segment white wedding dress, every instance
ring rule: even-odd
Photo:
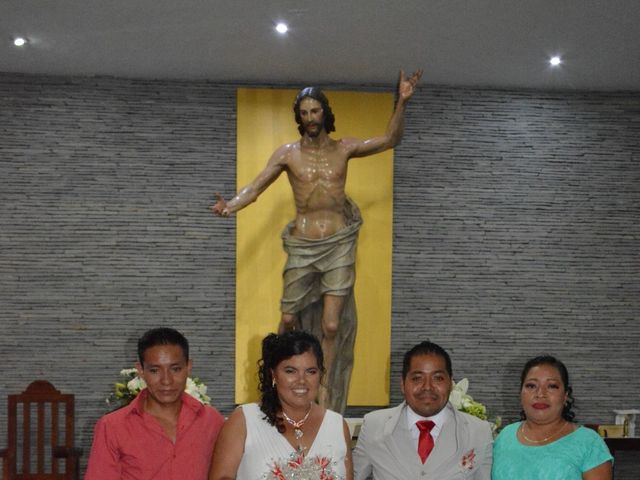
[[[243,456],[236,475],[236,480],[262,480],[268,478],[276,464],[285,464],[296,452],[284,436],[264,419],[264,414],[255,403],[241,405],[245,419],[247,436],[246,437]],[[343,479],[346,474],[344,461],[347,447],[345,442],[342,416],[330,410],[326,410],[321,426],[311,447],[305,456],[307,460],[313,461],[317,456],[328,459],[336,478]]]

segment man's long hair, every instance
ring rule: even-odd
[[[293,107],[295,115],[295,119],[298,125],[299,134],[304,135],[304,129],[302,125],[302,121],[300,115],[300,104],[303,99],[308,97],[318,101],[322,105],[324,123],[323,125],[324,129],[327,134],[331,132],[335,131],[335,117],[332,111],[327,98],[319,87],[315,87],[307,87],[301,90],[296,97]]]

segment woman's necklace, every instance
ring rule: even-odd
[[[301,420],[297,421],[292,420],[286,413],[282,410],[283,417],[289,424],[293,426],[294,430],[295,439],[300,440],[304,434],[301,428],[307,420],[309,416],[312,409],[313,404],[310,404],[309,409],[305,415]]]
[[[569,423],[565,420],[561,428],[547,437],[540,440],[534,440],[527,437],[525,433],[526,421],[521,426],[520,432],[522,436],[527,442],[535,444],[540,444],[544,443],[558,435],[563,431]]]

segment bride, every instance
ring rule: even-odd
[[[259,364],[259,374],[261,398],[260,404],[245,404],[236,409],[225,424],[215,446],[209,480],[253,480],[295,478],[349,480],[353,479],[349,430],[342,416],[317,404],[316,400],[322,375],[324,371],[322,350],[319,341],[311,334],[301,331],[291,331],[280,335],[270,334],[262,341],[262,358]]]

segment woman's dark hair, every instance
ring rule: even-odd
[[[323,111],[323,126],[326,133],[328,134],[335,131],[335,117],[330,106],[327,98],[319,87],[306,87],[300,91],[296,97],[293,108],[300,135],[303,135],[305,130],[302,124],[302,120],[300,114],[300,104],[303,99],[308,97],[317,101],[321,104]]]
[[[526,363],[522,371],[521,376],[520,389],[522,390],[525,380],[530,370],[534,367],[541,365],[548,365],[557,369],[560,374],[561,379],[567,395],[567,399],[563,406],[563,410],[561,414],[562,418],[570,422],[575,422],[575,413],[572,409],[574,405],[575,401],[572,395],[572,388],[570,384],[568,371],[563,362],[550,355],[542,355],[531,359]],[[520,413],[521,421],[526,419],[523,409]]]
[[[282,417],[280,413],[282,408],[273,379],[272,372],[282,361],[303,353],[310,352],[315,356],[320,373],[324,373],[323,353],[320,343],[316,337],[304,331],[291,331],[280,335],[270,334],[262,340],[262,357],[258,363],[259,389],[261,393],[261,401],[260,408],[268,422],[276,427],[281,434],[285,431]]]

